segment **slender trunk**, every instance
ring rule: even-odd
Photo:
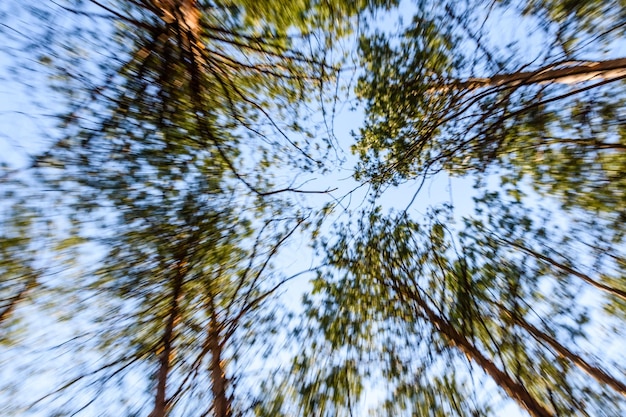
[[[622,300],[626,301],[626,291],[621,290],[604,284],[592,278],[591,277],[557,261],[533,250],[529,248],[506,239],[496,237],[497,240],[516,248],[561,270],[579,278],[596,288],[600,290],[608,293]]]
[[[213,400],[214,417],[228,417],[232,416],[231,400],[227,397],[226,390],[228,381],[225,372],[222,356],[223,356],[221,338],[221,328],[213,300],[211,299],[209,305],[210,313],[210,318],[207,339],[207,347],[211,355],[209,370],[211,376]]]
[[[540,330],[522,318],[514,314],[502,305],[498,303],[498,307],[503,310],[508,317],[525,330],[529,332],[537,341],[545,343],[551,347],[560,356],[569,360],[590,376],[600,383],[607,385],[624,396],[626,396],[626,385],[620,381],[611,376],[603,370],[588,363],[582,358],[562,345],[550,335]]]
[[[616,143],[604,142],[600,140],[594,139],[586,139],[582,138],[578,139],[570,138],[545,137],[540,140],[546,144],[555,144],[559,145],[564,144],[571,144],[575,145],[579,147],[588,147],[593,150],[613,150],[617,152],[626,152],[626,145],[621,143]]]
[[[553,417],[554,415],[548,410],[536,399],[532,396],[524,386],[513,379],[507,373],[502,371],[464,336],[459,332],[445,319],[440,316],[428,306],[419,294],[411,294],[410,297],[417,303],[420,310],[426,317],[444,336],[449,342],[484,370],[494,381],[500,387],[513,399],[533,417]]]
[[[621,78],[626,76],[626,58],[620,58],[611,60],[591,62],[577,62],[573,65],[568,66],[550,65],[546,66],[535,71],[523,71],[512,73],[495,75],[487,78],[470,78],[466,80],[461,80],[453,81],[442,86],[441,90],[472,90],[489,87],[506,86],[514,86],[524,84],[545,84],[550,83],[573,84],[593,80],[608,80]]]
[[[159,367],[157,375],[157,384],[154,409],[149,417],[165,417],[168,411],[168,407],[166,395],[167,381],[170,369],[172,357],[174,332],[176,325],[180,318],[179,307],[182,296],[182,286],[187,269],[186,260],[178,261],[171,297],[170,308],[162,340],[162,351],[159,360]]]

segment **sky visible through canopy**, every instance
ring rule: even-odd
[[[48,87],[48,74],[44,71],[23,71],[17,80],[11,66],[20,65],[13,55],[28,59],[28,51],[12,50],[20,45],[8,42],[0,53],[0,162],[5,162],[10,170],[24,168],[30,163],[29,157],[46,148],[46,139],[55,138],[56,121],[50,113],[67,111]],[[341,92],[338,102],[326,105],[324,114],[319,110],[309,118],[329,126],[338,147],[333,153],[338,158],[330,171],[299,174],[295,183],[308,190],[333,190],[329,193],[305,195],[296,197],[310,207],[320,208],[327,204],[335,206],[318,233],[330,235],[344,222],[355,221],[350,216],[371,204],[371,186],[354,180],[353,173],[359,158],[349,151],[365,122],[363,103],[357,103],[354,91]],[[453,230],[460,229],[462,218],[473,213],[474,203],[472,199],[487,189],[496,190],[500,187],[498,170],[488,171],[483,182],[487,185],[480,190],[474,189],[475,179],[471,176],[450,176],[444,170],[429,179],[400,181],[399,185],[384,186],[376,201],[383,211],[406,211],[413,219],[426,219],[431,208],[450,204],[455,208],[447,226]],[[26,343],[13,351],[10,362],[0,356],[0,379],[7,381],[21,379],[24,370],[46,354],[47,348],[72,337],[77,329],[91,327],[89,313],[79,318],[72,317],[73,295],[68,291],[66,300],[50,299],[51,304],[67,304],[67,317],[63,317],[63,308],[57,308],[58,317],[48,316],[45,299],[59,294],[43,294],[43,303],[33,306],[26,306],[21,314],[30,325],[31,333],[21,336]],[[296,233],[275,262],[275,267],[285,276],[303,273],[281,289],[281,302],[297,315],[303,311],[302,296],[311,290],[311,280],[322,260],[310,246],[309,233]],[[517,14],[495,11],[486,22],[486,31],[497,50],[514,43],[524,62],[540,62],[544,38],[535,28],[538,24],[530,16],[521,21]],[[84,244],[78,251],[78,258],[68,259],[73,253],[60,251],[56,254],[43,239],[36,244],[37,263],[43,267],[55,266],[49,282],[71,278],[78,281],[88,276],[105,255],[104,249],[96,244]],[[0,403],[19,397],[23,403],[31,401],[57,388],[60,370],[84,363],[100,361],[96,347],[87,339],[81,352],[61,353],[51,370],[30,376],[28,385],[15,384],[16,392],[0,392]],[[581,343],[581,351],[598,355],[605,352],[607,361],[619,361],[625,345],[618,338],[610,341],[600,332]],[[10,18],[12,2],[8,2],[0,8],[0,21],[8,31],[32,29],[36,37],[38,20],[19,7],[20,13]],[[400,31],[399,19],[408,24],[416,9],[408,0],[398,10],[386,15],[381,11],[374,26],[385,32]],[[526,178],[520,187],[525,196],[525,204],[532,208],[541,206],[558,212],[558,202],[537,194]],[[603,50],[585,57],[590,60],[603,60],[626,56],[626,43],[618,39]],[[352,52],[353,60],[346,65],[349,69],[342,73],[341,84],[353,88],[361,72],[356,52]],[[47,205],[48,201],[40,200],[51,220],[61,231],[70,227],[62,208]],[[361,405],[365,408],[382,399],[386,393],[370,381],[364,390],[370,390]],[[140,367],[130,374],[127,387],[117,387],[121,390],[143,389],[142,372],[147,367]],[[593,306],[600,303],[600,297],[589,292],[581,300],[594,311],[589,319],[593,322],[603,319]],[[60,21],[74,18],[53,1],[47,6]],[[500,415],[524,416],[514,401],[508,400]],[[336,46],[338,54],[357,48],[354,35]],[[286,164],[273,167],[270,171],[282,180],[293,174]],[[550,217],[550,225],[567,227],[569,217]],[[72,399],[78,403],[88,402],[93,392],[78,392]],[[51,415],[35,407],[23,415],[42,416]],[[593,263],[592,253],[578,257],[584,262]],[[111,397],[111,403],[115,401],[115,389],[101,395]],[[99,26],[90,28],[108,34],[109,28]],[[88,409],[83,415],[97,416],[97,409]],[[137,396],[145,395],[146,402],[153,401],[148,393],[138,392]],[[94,25],[106,25],[106,20],[93,19]],[[0,209],[8,213],[8,203],[0,202]],[[486,382],[490,385],[488,393],[498,388],[494,382]],[[20,174],[26,183],[33,180],[28,174]],[[256,358],[250,363],[262,365],[263,359]],[[87,233],[95,235],[99,230],[87,228]],[[487,378],[478,378],[474,382],[481,385]],[[281,360],[280,355],[268,360]],[[32,78],[25,79],[23,74],[29,74]],[[478,398],[483,394],[478,386]]]

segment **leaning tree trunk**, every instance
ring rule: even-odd
[[[534,257],[560,270],[577,277],[597,289],[607,293],[624,301],[626,301],[626,291],[604,284],[588,275],[574,269],[549,257],[535,251],[528,247],[510,240],[498,237],[494,235],[494,238],[499,242],[508,245]]]
[[[464,80],[456,80],[445,84],[437,90],[442,91],[456,90],[461,91],[468,91],[490,87],[506,86],[510,87],[527,84],[547,84],[551,83],[572,84],[595,80],[602,81],[615,80],[626,77],[626,57],[612,60],[585,62],[578,61],[547,65],[535,71],[522,71],[504,74],[500,74],[485,78],[471,78]]]
[[[398,293],[408,302],[412,301],[416,303],[416,312],[420,315],[428,320],[451,346],[457,349],[461,352],[471,361],[477,365],[501,388],[514,400],[533,417],[554,417],[554,414],[547,409],[520,383],[515,380],[505,372],[499,369],[496,364],[487,357],[462,334],[453,327],[448,320],[436,313],[420,295],[416,293],[407,294],[407,290],[394,286]]]
[[[197,1],[193,0],[153,0],[155,11],[160,17],[172,30],[170,34],[182,41],[181,47],[185,50],[194,54],[198,60],[201,57],[204,47],[200,40],[202,31],[201,22],[202,13],[198,6]]]
[[[167,381],[171,366],[173,347],[174,331],[177,323],[180,319],[179,307],[183,293],[182,288],[187,268],[186,259],[179,260],[176,269],[176,275],[174,279],[174,284],[171,295],[170,307],[164,332],[161,344],[162,351],[159,360],[159,368],[157,374],[157,386],[155,396],[155,406],[149,417],[166,417],[168,410],[168,401],[166,395]]]
[[[534,326],[518,315],[508,309],[500,303],[495,303],[509,319],[532,335],[532,337],[540,343],[549,346],[559,356],[573,363],[585,373],[596,380],[600,384],[606,385],[618,392],[623,396],[626,396],[626,384],[614,378],[602,369],[591,364],[584,359],[561,344],[552,336]]]

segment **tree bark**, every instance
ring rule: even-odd
[[[502,86],[515,86],[525,84],[546,84],[550,83],[573,84],[594,80],[608,80],[626,77],[626,57],[612,60],[588,62],[576,62],[571,65],[564,64],[560,65],[549,65],[534,71],[523,71],[512,73],[495,75],[487,78],[470,78],[466,80],[459,80],[448,83],[436,90],[448,90],[469,91],[482,88]]]
[[[162,340],[162,351],[159,360],[159,367],[157,375],[157,387],[155,397],[155,406],[149,417],[166,417],[169,408],[166,395],[167,381],[170,369],[173,349],[174,330],[180,318],[179,307],[183,293],[182,290],[182,285],[186,274],[187,266],[186,260],[180,260],[177,265],[176,270],[176,274],[171,295],[170,309],[165,328]]]
[[[587,275],[542,254],[522,245],[506,239],[494,236],[497,240],[503,243],[513,247],[557,268],[581,279],[588,284],[596,288],[620,299],[626,302],[626,291],[606,285],[594,279]]]
[[[498,303],[498,307],[515,323],[531,334],[535,339],[541,343],[545,343],[553,349],[557,354],[573,363],[582,370],[601,384],[607,385],[624,396],[626,396],[626,385],[620,381],[611,376],[603,370],[590,364],[581,357],[568,349],[557,341],[557,340],[548,334],[540,330],[519,316],[514,314],[502,305]]]
[[[162,19],[168,24],[177,21],[194,35],[197,35],[200,28],[200,19],[201,13],[196,4],[196,0],[155,0],[154,3],[155,7],[160,11]]]
[[[226,391],[228,382],[225,372],[223,360],[223,347],[221,341],[221,328],[213,299],[211,299],[208,305],[210,318],[207,339],[207,347],[211,355],[211,359],[209,369],[212,385],[213,403],[214,417],[232,417],[232,412],[231,401],[227,396]]]
[[[407,296],[416,303],[420,311],[436,328],[448,341],[453,346],[460,350],[469,359],[474,362],[488,374],[494,381],[499,386],[524,409],[533,417],[554,417],[554,414],[547,409],[535,398],[528,391],[524,386],[513,379],[507,373],[502,371],[464,336],[459,332],[445,319],[432,310],[419,294],[415,293]],[[406,294],[405,290],[400,292]]]

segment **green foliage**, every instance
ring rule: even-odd
[[[305,221],[294,201],[278,199],[271,171],[279,160],[305,171],[320,167],[320,156],[309,153],[321,145],[308,140],[314,135],[291,121],[301,121],[314,93],[336,76],[335,62],[327,62],[307,24],[315,20],[328,26],[315,29],[333,40],[350,26],[352,17],[369,4],[338,5],[337,11],[348,12],[343,28],[330,26],[333,3],[303,4],[294,12],[275,2],[189,3],[193,13],[183,16],[154,2],[115,2],[102,6],[70,1],[61,12],[105,22],[113,18],[118,24],[99,33],[62,25],[51,31],[39,61],[52,70],[51,87],[67,102],[58,119],[58,135],[50,140],[51,147],[33,160],[34,186],[61,194],[59,209],[71,224],[60,244],[45,248],[58,253],[83,247],[85,240],[103,255],[75,283],[67,273],[49,282],[49,291],[72,295],[73,301],[62,313],[78,326],[66,340],[55,340],[65,349],[98,352],[54,375],[52,392],[33,404],[14,405],[66,414],[122,408],[125,414],[148,413],[154,404],[154,415],[189,415],[188,406],[199,416],[208,413],[246,413],[256,394],[245,371],[273,351],[272,335],[278,333],[280,317],[285,313],[273,297],[287,280],[272,264],[287,240]],[[15,281],[27,279],[32,230],[25,223],[5,237],[7,252],[16,257],[3,259],[3,271],[11,275],[0,289],[9,301],[20,291]],[[48,361],[21,370],[35,372],[54,364]],[[145,395],[122,392],[134,382]],[[7,212],[8,222],[22,221],[28,217]],[[52,304],[42,308],[53,317],[59,309]],[[120,390],[119,401],[110,404],[109,394],[115,392]],[[73,393],[81,393],[78,402],[64,402]],[[199,15],[199,26],[192,21],[196,11]]]
[[[532,62],[524,62],[515,48],[502,48],[484,26],[472,27],[480,18],[481,3],[466,2],[454,10],[451,6],[419,7],[411,23],[405,26],[399,35],[376,33],[363,39],[360,47],[364,73],[360,79],[358,94],[366,106],[367,122],[361,131],[354,149],[360,158],[357,177],[381,186],[430,175],[444,169],[454,175],[481,173],[496,167],[511,171],[518,178],[530,174],[539,191],[564,199],[565,208],[574,206],[594,210],[612,211],[623,206],[619,200],[607,201],[620,188],[611,172],[618,166],[624,146],[618,114],[625,112],[620,77],[604,79],[602,73],[596,77],[596,81],[567,85],[558,80],[539,83],[506,81],[538,65]],[[619,16],[603,2],[580,2],[568,3],[530,2],[525,12],[536,14],[541,24],[557,26],[557,34],[553,36],[551,28],[543,37],[546,44],[578,35],[570,32],[572,21],[585,26],[584,19],[602,21],[608,32],[575,41],[578,45],[567,58],[581,60],[590,45],[613,45],[611,37],[620,31]],[[557,52],[547,49],[539,54],[540,67],[576,66],[576,62],[562,64]],[[495,3],[493,9],[485,10],[487,23],[504,13]],[[592,9],[594,13],[578,15],[578,7]],[[566,12],[559,9],[575,6],[576,10]],[[574,201],[574,195],[584,196],[582,201]],[[539,9],[551,9],[550,13],[539,13]],[[608,190],[594,192],[603,186]]]
[[[11,329],[15,323],[15,313],[22,302],[28,297],[37,284],[40,272],[36,262],[36,251],[31,238],[33,233],[35,213],[22,201],[16,201],[11,205],[6,203],[2,204],[2,218],[0,238],[0,274],[4,277],[0,283],[0,330],[1,328],[0,344],[11,343]]]
[[[439,79],[451,76],[452,65],[451,52],[457,40],[455,36],[428,16],[416,15],[398,43],[392,42],[382,33],[362,38],[360,43],[361,55],[365,71],[359,82],[357,93],[367,105],[368,118],[353,149],[360,157],[357,178],[371,178],[374,184],[397,183],[399,179],[415,176],[418,172],[428,171],[430,165],[435,163],[437,149],[425,149],[420,140],[428,141],[440,133],[440,120],[445,117],[451,104],[448,97],[428,92]],[[407,119],[412,121],[407,127]]]
[[[382,377],[384,382],[375,385],[390,397],[378,405],[397,415],[488,415],[490,409],[497,410],[497,391],[476,398],[466,392],[469,383],[456,371],[461,367],[468,370],[474,383],[485,384],[490,377],[500,390],[512,398],[527,390],[534,402],[520,400],[519,405],[533,415],[542,415],[537,405],[556,415],[573,415],[623,412],[624,402],[620,395],[623,384],[603,370],[567,347],[574,341],[582,341],[598,331],[588,328],[589,314],[581,305],[581,295],[593,288],[555,254],[520,250],[525,241],[547,244],[545,229],[525,213],[520,204],[501,204],[498,195],[490,195],[484,201],[490,209],[484,215],[466,220],[466,228],[457,236],[438,219],[446,214],[434,212],[426,224],[416,224],[404,215],[386,216],[377,211],[357,223],[355,229],[342,227],[333,243],[325,248],[330,271],[315,281],[315,298],[307,304],[307,311],[319,334],[330,363],[360,358],[361,384],[367,386]],[[305,396],[300,400],[306,404],[310,400]],[[371,369],[380,369],[380,377]],[[509,377],[499,376],[498,369]]]
[[[26,36],[8,24],[2,32],[26,61],[22,74],[36,68],[48,81],[55,124],[24,170],[2,166],[0,214],[0,341],[4,361],[23,373],[52,375],[50,389],[37,401],[16,400],[6,413],[148,415],[152,417],[202,415],[315,416],[389,415],[458,416],[496,415],[510,402],[534,416],[619,415],[626,413],[623,359],[602,350],[623,335],[626,302],[624,241],[626,106],[622,77],[599,72],[593,80],[565,80],[558,71],[592,71],[623,36],[623,10],[602,1],[415,2],[412,8],[392,0],[326,1],[94,1],[68,0],[59,4],[25,7],[39,32]],[[352,52],[343,42],[358,41],[357,98],[365,107],[366,119],[351,150],[358,156],[355,179],[371,185],[370,206],[327,234],[324,221],[335,214],[333,202],[313,211],[297,197],[299,176],[330,170],[337,144],[328,128],[328,104],[334,112],[344,80],[342,65]],[[476,211],[455,228],[453,206],[433,207],[417,221],[410,210],[388,212],[377,199],[390,186],[428,178],[443,171],[453,176],[477,175]],[[292,236],[313,223],[312,243],[323,260],[303,301],[301,321],[293,322],[275,296],[289,280],[277,260]],[[499,19],[510,16],[535,30],[536,45],[504,44],[494,34]],[[414,18],[392,29],[377,27],[376,12],[406,13],[410,8]],[[19,362],[29,345],[39,346],[52,360]],[[63,334],[41,336],[34,330],[64,322]],[[484,187],[497,174],[500,193]],[[293,353],[289,366],[280,362]]]

